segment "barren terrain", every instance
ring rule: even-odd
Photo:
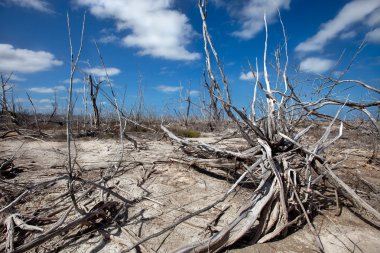
[[[111,173],[117,173],[103,185],[134,203],[123,213],[119,213],[120,219],[97,218],[95,222],[84,222],[55,236],[33,250],[33,252],[122,252],[140,240],[178,221],[182,218],[207,206],[219,199],[234,185],[234,171],[233,164],[220,165],[225,167],[232,166],[227,170],[223,169],[195,167],[185,163],[186,157],[177,144],[159,134],[135,134],[131,135],[139,142],[137,151],[130,142],[126,142],[122,152],[120,142],[114,139],[82,138],[75,141],[77,171],[82,179],[97,182]],[[45,182],[66,175],[67,145],[64,141],[43,140],[13,136],[1,140],[0,149],[0,158],[7,159],[14,156],[13,162],[17,172],[12,178],[1,181],[0,209],[6,206],[25,190],[24,186]],[[144,242],[133,250],[143,252],[166,252],[174,250],[179,247],[208,237],[231,222],[234,216],[249,198],[252,191],[249,182],[243,182],[231,196],[213,207],[171,228],[162,234]],[[346,203],[338,217],[335,197],[322,202],[326,205],[313,220],[326,252],[377,252],[380,247],[380,232],[374,224],[368,224],[354,214],[351,203]],[[355,139],[348,130],[329,152],[329,157],[337,162],[348,156],[342,163],[336,173],[370,204],[379,210],[380,164],[367,164],[371,146],[366,144],[366,135]],[[70,201],[65,180],[59,180],[28,192],[17,205],[0,214],[3,224],[7,215],[18,213],[26,223],[31,222],[47,231],[60,217]],[[263,244],[250,245],[250,238],[245,238],[230,250],[237,252],[312,252],[316,250],[314,236],[306,225],[298,231],[290,233],[288,237]],[[80,203],[80,207],[88,211],[100,204],[107,196],[110,200],[115,197],[97,188],[89,190]],[[237,136],[217,142],[216,146],[234,151],[246,148],[243,139]],[[207,143],[214,143],[224,136],[231,135],[232,130],[221,133],[204,133],[197,139]],[[15,247],[44,232],[37,231],[28,232],[18,231]],[[67,223],[75,219],[78,214],[73,210],[69,212]],[[5,241],[5,226],[0,240]],[[123,152],[120,168],[114,172],[121,158]],[[78,183],[75,187],[86,187]],[[0,248],[4,251],[5,242]]]

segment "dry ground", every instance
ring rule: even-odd
[[[90,228],[85,224],[77,227],[69,232],[56,237],[37,248],[36,252],[60,251],[65,252],[122,252],[130,243],[154,233],[182,217],[207,205],[219,198],[234,184],[229,178],[229,172],[214,169],[211,173],[171,161],[184,156],[177,144],[173,144],[167,139],[160,140],[160,135],[131,135],[137,139],[141,149],[135,151],[132,144],[125,143],[122,166],[117,175],[105,185],[129,200],[139,199],[140,201],[128,209],[128,214],[119,226],[103,224],[100,228]],[[15,154],[14,164],[20,169],[15,178],[6,180],[12,183],[32,183],[42,182],[66,174],[65,163],[67,155],[66,143],[61,141],[44,141],[14,136],[0,141],[0,158],[6,159]],[[347,208],[343,208],[341,216],[336,216],[335,202],[327,201],[320,215],[315,218],[315,223],[326,252],[377,252],[380,248],[380,231],[362,220]],[[231,221],[239,208],[250,196],[249,185],[243,185],[234,195],[215,207],[182,223],[174,229],[144,243],[140,250],[152,252],[167,252],[185,244],[200,240],[219,230]],[[379,164],[370,165],[366,163],[371,147],[368,140],[353,137],[351,133],[345,133],[342,139],[331,149],[330,158],[335,161],[339,161],[349,154],[349,158],[342,163],[339,175],[379,210],[380,170]],[[120,145],[117,140],[92,138],[76,140],[77,170],[81,177],[91,180],[97,180],[119,162],[121,152]],[[2,223],[6,215],[17,212],[28,218],[53,208],[58,208],[70,202],[70,198],[65,194],[67,187],[63,180],[27,196],[14,208],[1,216]],[[260,245],[249,246],[249,238],[231,250],[237,252],[315,252],[314,237],[306,226],[284,239]],[[21,193],[0,182],[0,209]],[[101,200],[101,194],[97,190],[90,193],[81,205],[88,210]],[[245,145],[241,139],[235,138],[218,142],[219,147],[228,147],[236,150]],[[202,140],[209,143],[213,142],[227,133],[218,134],[202,134]],[[99,232],[103,230],[124,240],[121,242],[116,239],[106,240]],[[5,239],[5,227],[3,229],[0,241]],[[74,219],[76,214],[72,211],[69,220]],[[50,217],[57,220],[60,214]],[[28,241],[35,235],[30,235]]]

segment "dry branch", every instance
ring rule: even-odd
[[[63,227],[55,230],[51,232],[48,234],[44,234],[41,236],[36,238],[31,241],[24,244],[16,248],[13,252],[15,253],[19,253],[24,252],[33,248],[45,242],[62,233],[70,230],[77,226],[84,224],[95,217],[100,216],[98,215],[104,214],[106,209],[111,207],[115,205],[115,202],[106,202],[98,208],[97,209],[78,218],[73,221],[72,221]]]
[[[176,136],[170,131],[165,127],[161,124],[161,129],[172,139],[185,146],[189,146],[197,148],[204,151],[205,152],[216,154],[222,157],[224,156],[229,157],[233,157],[243,159],[248,159],[253,158],[251,157],[255,155],[255,152],[243,154],[244,153],[238,153],[230,151],[220,149],[205,143],[196,141],[190,141]]]

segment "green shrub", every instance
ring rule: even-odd
[[[174,132],[176,135],[187,138],[199,138],[201,135],[201,133],[197,131],[189,129],[175,129]]]

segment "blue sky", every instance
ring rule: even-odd
[[[69,72],[69,47],[67,31],[66,12],[70,14],[74,51],[78,49],[83,12],[87,11],[84,47],[79,66],[81,72],[92,73],[100,79],[105,77],[93,40],[97,41],[103,56],[116,92],[120,100],[124,97],[129,110],[135,103],[140,83],[144,89],[145,109],[160,113],[170,112],[174,108],[181,109],[180,96],[190,89],[194,102],[198,103],[203,98],[202,81],[202,67],[204,61],[201,19],[196,0],[51,0],[1,0],[0,5],[0,72],[5,75],[14,72],[10,83],[14,88],[14,97],[27,109],[26,91],[31,95],[39,111],[50,111],[55,92],[62,109],[66,102]],[[278,20],[277,8],[281,11],[288,38],[289,63],[288,74],[294,82],[305,80],[318,74],[335,75],[345,68],[363,40],[367,39],[367,44],[345,77],[357,79],[370,83],[373,87],[380,87],[380,0],[323,0],[317,1],[295,0],[238,0],[234,1],[220,0],[210,0],[208,8],[208,26],[231,86],[233,100],[236,105],[248,107],[253,93],[253,79],[249,73],[248,60],[254,63],[257,56],[261,73],[265,37],[263,15],[265,11],[269,24],[268,61],[273,63],[275,48],[284,42],[281,25]],[[78,72],[74,84],[80,108],[82,102],[83,74]],[[350,89],[351,96],[364,97],[368,95],[358,88]],[[302,89],[307,90],[313,87],[313,82],[304,82]],[[274,83],[276,74],[270,69],[270,77]],[[106,98],[98,98],[103,104],[107,108]]]

